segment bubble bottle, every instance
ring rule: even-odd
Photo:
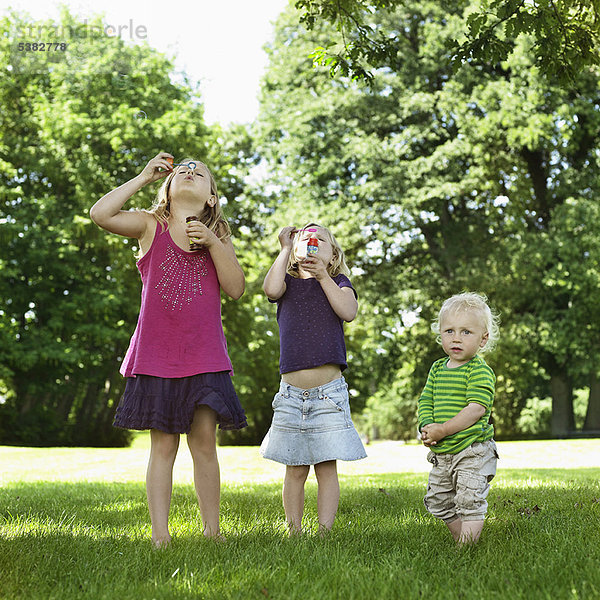
[[[308,239],[307,248],[307,256],[318,253],[318,239],[313,237],[312,237]]]
[[[200,244],[198,239],[196,238],[189,238],[189,247],[190,251],[197,251],[201,249],[202,249],[202,244]],[[195,221],[199,220],[197,216],[193,215],[186,217],[185,222],[188,223],[192,221]]]

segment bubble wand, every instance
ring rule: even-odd
[[[191,169],[195,169],[197,165],[195,162],[191,161],[187,163],[174,163],[172,158],[168,157],[170,158],[166,158],[166,161],[172,166],[186,166]]]

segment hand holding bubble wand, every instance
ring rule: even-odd
[[[300,258],[303,254],[305,258],[306,257],[317,254],[318,250],[319,243],[316,236],[317,228],[308,228],[297,231],[298,233],[309,232],[309,237],[306,241],[306,245],[304,245],[304,240],[300,241],[301,247],[298,248],[297,254]],[[301,251],[305,248],[305,252]]]
[[[186,167],[192,171],[198,167],[198,163],[194,161],[190,161],[186,163],[174,163],[174,157],[165,151],[156,156],[154,160],[156,160],[163,163],[154,166],[153,168],[157,170],[152,179],[152,181],[168,176],[169,173],[173,171],[173,167],[180,166]],[[168,164],[169,168],[165,168],[164,163]]]
[[[196,162],[191,161],[187,163],[174,163],[174,159],[170,157],[166,158],[167,162],[172,166],[185,166],[192,170],[194,170],[197,166]]]

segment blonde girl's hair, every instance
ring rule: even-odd
[[[216,196],[216,203],[212,206],[206,205],[202,213],[198,216],[200,221],[216,234],[220,240],[228,239],[231,235],[231,230],[229,225],[222,212],[216,181],[212,173],[206,164],[196,159],[187,158],[177,162],[185,163],[194,162],[205,167],[209,176],[211,195]],[[172,173],[167,176],[158,191],[154,202],[151,208],[146,211],[151,214],[164,226],[168,227],[168,219],[170,215],[170,205],[171,201],[170,190],[172,181],[178,169],[174,169]]]
[[[433,322],[431,326],[432,331],[437,334],[437,340],[441,345],[441,322],[445,315],[449,313],[462,312],[475,312],[480,316],[481,322],[485,329],[488,335],[488,340],[485,346],[477,351],[482,354],[492,351],[496,345],[499,337],[499,326],[500,320],[498,315],[492,312],[487,303],[487,298],[484,294],[480,294],[472,292],[464,292],[455,295],[445,300],[439,312],[438,316]]]
[[[334,277],[339,274],[349,275],[350,271],[345,261],[345,256],[343,251],[336,239],[329,229],[317,223],[312,222],[307,224],[299,230],[296,235],[300,235],[305,230],[309,227],[318,227],[324,230],[326,238],[332,247],[332,259],[327,267],[327,271],[330,276]],[[299,277],[299,259],[296,253],[296,243],[294,243],[289,258],[287,268],[287,273],[294,277]]]

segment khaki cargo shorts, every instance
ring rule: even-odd
[[[485,442],[477,442],[457,454],[436,454],[432,451],[428,452],[427,459],[433,466],[429,475],[428,488],[424,500],[425,507],[434,516],[448,523],[459,518],[464,521],[483,520],[487,511],[487,496],[489,492],[489,483],[495,475],[498,456],[496,445],[493,439]]]

